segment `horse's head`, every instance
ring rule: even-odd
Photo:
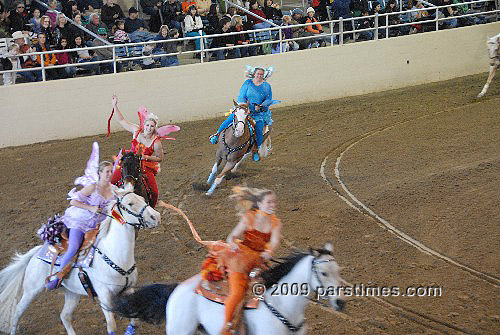
[[[122,178],[124,182],[128,179],[132,179],[136,182],[138,180],[140,171],[140,157],[132,152],[128,152],[123,156],[121,160],[122,174]]]
[[[323,249],[315,249],[311,250],[311,253],[314,258],[312,262],[312,274],[311,285],[313,289],[316,288],[318,299],[327,301],[335,310],[340,311],[344,309],[345,303],[343,289],[343,280],[340,276],[340,268],[335,260],[333,256],[333,245],[330,243],[326,243]]]
[[[238,138],[242,136],[244,132],[245,124],[247,118],[250,113],[249,111],[248,104],[246,103],[239,104],[235,101],[233,99],[234,107],[233,112],[234,116],[233,121],[234,136]]]
[[[155,228],[161,221],[160,213],[155,210],[145,202],[144,198],[134,193],[133,194],[134,187],[131,183],[127,182],[123,188],[114,187],[113,191],[117,198],[117,207],[118,211],[127,223],[137,228]]]

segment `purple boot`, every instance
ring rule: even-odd
[[[62,277],[58,276],[54,279],[46,283],[46,287],[49,291],[57,289],[59,287],[63,277],[65,277],[71,270],[71,268],[66,268],[78,251],[83,241],[84,236],[84,232],[78,229],[73,229],[73,228],[69,230],[68,249],[62,258],[59,273],[55,275],[57,275],[62,272],[66,272]]]

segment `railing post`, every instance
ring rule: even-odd
[[[202,64],[204,61],[204,43],[203,34],[202,30],[199,31],[200,35],[200,60]]]
[[[374,27],[375,31],[374,36],[374,40],[378,40],[378,26],[379,28],[378,19],[378,13],[375,13],[375,18],[374,23],[375,23]]]
[[[46,81],[46,76],[44,62],[44,55],[46,54],[42,53],[40,56],[42,72],[42,81]]]
[[[436,10],[435,18],[436,22],[436,31],[440,30],[439,29],[439,19],[438,21],[439,17],[439,11],[437,7]]]
[[[389,38],[389,24],[388,15],[385,16],[386,20],[385,19],[386,27],[386,34],[385,38]]]
[[[283,51],[283,42],[282,33],[282,29],[280,26],[279,31],[279,48],[281,54]]]
[[[331,44],[333,47],[334,43],[334,25],[332,20],[329,24],[330,25],[331,39]]]
[[[343,33],[343,19],[341,16],[339,19],[339,45],[343,45],[344,38]]]
[[[117,73],[117,69],[116,56],[116,50],[114,45],[113,48],[113,73]]]

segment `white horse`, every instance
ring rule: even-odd
[[[482,90],[478,95],[478,99],[485,95],[488,89],[490,84],[494,77],[497,69],[500,65],[500,61],[499,57],[500,55],[499,51],[500,45],[500,34],[496,34],[498,35],[492,37],[488,39],[487,43],[488,51],[490,62],[489,77],[488,75],[487,81]]]
[[[345,304],[341,290],[339,286],[342,282],[339,273],[339,268],[332,254],[333,248],[331,244],[326,244],[324,249],[303,253],[293,254],[285,259],[282,263],[263,273],[264,285],[252,287],[253,293],[262,299],[256,309],[244,310],[244,318],[249,335],[260,335],[267,334],[280,335],[291,334],[302,335],[306,333],[304,318],[304,310],[309,300],[322,300],[338,311],[342,310]],[[117,298],[114,311],[129,317],[137,317],[148,322],[158,322],[166,315],[166,335],[193,335],[197,329],[201,325],[207,334],[214,335],[220,334],[224,321],[224,305],[210,301],[194,292],[201,279],[200,275],[196,275],[178,285],[150,285],[142,288],[130,295],[126,294]]]
[[[111,214],[113,208],[121,214],[126,223],[125,225],[109,217],[101,223],[96,244],[96,252],[91,268],[85,269],[97,295],[107,322],[107,330],[109,334],[115,334],[116,326],[114,315],[109,309],[112,297],[120,291],[125,290],[135,284],[138,277],[134,255],[136,228],[151,228],[157,226],[160,222],[160,214],[144,202],[143,198],[133,193],[133,188],[132,184],[126,184],[124,189],[114,189],[117,200],[111,203],[107,211],[107,215]],[[0,272],[0,331],[15,334],[20,317],[35,297],[44,290],[45,279],[49,274],[51,265],[37,258],[38,253],[42,246],[36,246],[23,255],[17,254],[9,265]],[[81,295],[87,295],[79,279],[77,270],[73,270],[62,283],[65,296],[65,302],[60,317],[68,335],[76,335],[71,323],[73,312],[79,301]],[[128,333],[133,333],[135,326],[134,319],[128,327]],[[22,287],[23,293],[21,299],[17,302]]]

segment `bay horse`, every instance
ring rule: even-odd
[[[114,315],[109,309],[112,297],[119,292],[128,290],[136,284],[138,275],[134,254],[135,244],[135,236],[137,228],[152,228],[157,226],[161,220],[160,214],[145,202],[143,198],[133,193],[133,186],[128,182],[124,188],[113,187],[113,191],[118,199],[110,204],[106,212],[108,217],[101,223],[95,246],[96,254],[90,267],[85,269],[96,293],[106,320],[108,334],[115,335],[116,327]],[[51,273],[51,265],[37,258],[42,245],[33,248],[25,254],[16,254],[11,263],[5,268],[0,271],[0,331],[15,335],[18,323],[22,315],[36,296],[45,289],[45,278]],[[73,269],[65,280],[61,281],[65,301],[60,317],[68,335],[76,335],[71,323],[72,314],[78,303],[81,295],[88,295],[79,279],[78,272]],[[135,334],[135,320],[131,320],[126,334]],[[116,220],[114,211],[119,212],[123,221]],[[22,296],[18,303],[21,292]]]
[[[233,122],[229,127],[222,131],[219,137],[219,141],[216,153],[216,160],[213,166],[207,182],[211,186],[205,195],[212,195],[216,188],[223,180],[228,171],[235,172],[246,156],[248,156],[254,145],[254,136],[250,130],[251,124],[250,112],[247,104],[243,103],[239,104],[233,100],[234,106],[232,113],[233,115]],[[217,175],[218,168],[224,159],[226,162],[221,172]]]
[[[305,316],[305,308],[309,300],[319,302],[341,312],[345,305],[339,268],[333,256],[333,246],[328,242],[323,248],[307,252],[295,253],[284,259],[282,263],[262,273],[264,283],[258,288],[252,287],[252,292],[261,299],[257,308],[244,310],[244,318],[248,335],[261,335],[265,334],[282,335],[291,334],[302,335],[306,333]],[[179,284],[156,284],[143,287],[131,294],[123,294],[115,298],[113,310],[122,316],[138,318],[149,323],[158,323],[166,319],[166,335],[194,335],[200,325],[208,335],[219,335],[224,323],[224,305],[207,299],[194,292],[201,280],[201,275],[198,274]]]

